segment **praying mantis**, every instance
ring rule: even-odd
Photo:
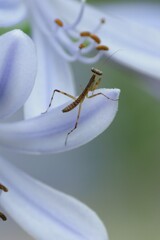
[[[91,69],[92,75],[88,83],[84,89],[81,93],[77,98],[67,93],[57,89],[54,90],[48,107],[47,109],[43,114],[47,112],[48,112],[49,108],[51,107],[54,96],[56,92],[57,92],[66,96],[74,100],[73,101],[73,102],[66,106],[62,111],[64,113],[68,112],[72,110],[78,106],[78,112],[75,124],[73,128],[68,132],[65,141],[65,147],[67,144],[68,138],[71,133],[77,128],[79,119],[80,117],[81,109],[83,102],[85,99],[86,98],[92,98],[97,96],[100,95],[104,96],[104,97],[113,101],[117,101],[119,99],[112,99],[100,92],[95,94],[94,95],[94,90],[99,86],[103,72],[93,67]],[[91,91],[93,93],[90,95],[87,94]]]
[[[63,91],[56,89],[53,92],[49,105],[47,109],[43,114],[47,112],[51,106],[55,93],[57,92],[66,96],[74,100],[73,101],[73,102],[66,106],[62,111],[64,113],[68,112],[72,110],[78,106],[78,112],[75,124],[73,128],[67,134],[65,141],[65,147],[67,144],[68,138],[71,133],[77,128],[79,119],[80,117],[81,109],[83,102],[86,98],[91,98],[95,97],[99,95],[103,95],[106,98],[115,101],[119,100],[117,99],[112,99],[102,93],[98,93],[94,94],[94,90],[99,86],[101,79],[102,75],[102,71],[93,67],[91,68],[92,74],[92,75],[88,83],[84,89],[78,97],[75,97]],[[80,37],[83,38],[87,38],[95,42],[96,46],[95,49],[99,51],[108,51],[109,49],[110,48],[105,45],[100,45],[101,41],[101,39],[93,32],[94,33],[87,31],[84,31],[80,32]],[[63,21],[58,18],[54,20],[55,23],[58,27],[63,29],[64,25]],[[79,50],[81,51],[82,49],[87,47],[84,41],[79,45]],[[103,17],[100,21],[100,25],[101,25],[105,23],[105,19]],[[87,93],[91,92],[92,94],[90,95]]]

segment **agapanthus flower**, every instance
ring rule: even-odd
[[[74,126],[77,116],[77,108],[67,113],[63,113],[62,110],[68,104],[65,104],[55,108],[46,114],[41,114],[40,116],[30,119],[12,123],[0,123],[0,144],[10,149],[24,152],[41,153],[51,153],[65,151],[79,146],[91,140],[107,128],[114,118],[118,107],[118,101],[112,101],[118,99],[119,93],[118,89],[99,89],[93,92],[95,93],[100,92],[110,98],[108,99],[103,96],[98,96],[94,98],[85,100],[83,104],[83,110],[80,117],[78,127],[69,138],[67,145],[65,145],[65,141],[67,134]],[[0,55],[0,70],[1,68],[0,81],[1,85],[0,92],[0,118],[4,119],[17,111],[25,102],[33,87],[36,73],[36,56],[34,47],[32,41],[24,34],[19,30],[14,30],[14,31],[7,33],[0,37],[1,54]]]
[[[77,60],[83,63],[87,63],[94,64],[102,55],[106,54],[110,55],[116,52],[111,59],[155,79],[159,79],[160,75],[159,61],[160,57],[160,34],[159,29],[152,26],[152,24],[148,24],[150,18],[153,22],[155,6],[150,7],[150,16],[146,10],[145,3],[140,14],[147,19],[147,24],[143,21],[137,21],[129,16],[124,14],[123,8],[118,8],[116,4],[107,10],[107,4],[104,4],[101,11],[99,3],[94,7],[88,4],[83,0],[70,0],[66,1],[58,0],[48,0],[44,1],[32,0],[23,1],[19,0],[0,0],[0,26],[4,27],[13,25],[20,22],[25,19],[29,20],[32,31],[32,36],[36,45],[38,56],[38,73],[34,89],[25,107],[25,111],[26,117],[38,115],[46,109],[51,96],[54,89],[64,90],[69,93],[75,95],[75,90],[73,82],[72,71],[71,67],[69,63]],[[96,50],[96,42],[89,37],[82,37],[81,34],[84,30],[92,34],[97,34],[102,44],[109,47],[109,51],[105,53]],[[62,97],[54,104],[59,105],[65,102],[67,99]],[[79,45],[86,42],[87,46],[80,50]],[[128,6],[124,12],[131,12],[133,8]],[[135,5],[135,13],[139,9],[139,5]],[[95,54],[91,55],[93,50],[95,50]],[[57,18],[61,23],[57,24]]]
[[[105,100],[102,96],[86,100],[83,105],[83,109],[77,130],[71,136],[65,147],[65,139],[67,134],[73,126],[77,115],[76,109],[65,115],[61,111],[66,104],[66,98],[59,99],[54,106],[58,106],[47,114],[41,115],[46,109],[54,89],[64,90],[69,93],[75,95],[72,72],[69,63],[77,60],[86,63],[94,64],[104,53],[96,50],[97,43],[92,39],[90,34],[96,34],[105,46],[109,47],[111,54],[118,50],[113,56],[114,59],[147,75],[158,79],[160,75],[159,58],[160,34],[157,29],[125,20],[112,14],[105,14],[100,11],[85,4],[85,1],[78,2],[73,0],[63,1],[38,1],[2,0],[0,4],[0,24],[5,27],[13,25],[28,17],[32,28],[32,36],[35,43],[38,57],[38,75],[35,83],[36,64],[35,51],[31,40],[18,31],[6,34],[0,38],[2,48],[0,57],[1,77],[0,103],[2,108],[1,119],[5,119],[18,110],[24,104],[34,84],[34,88],[25,108],[25,113],[27,117],[38,115],[38,117],[20,122],[0,124],[0,144],[11,149],[24,152],[41,153],[47,153],[65,151],[79,146],[89,141],[106,129],[112,121],[117,111],[118,101],[109,100],[119,98],[119,89],[100,89],[94,93],[101,92],[111,98]],[[1,159],[0,182],[10,188],[8,193],[1,192],[1,203],[8,213],[31,234],[36,238],[41,239],[53,239],[53,235],[62,239],[94,239],[107,239],[104,227],[94,214],[92,223],[92,212],[71,198],[55,191],[32,179]],[[80,36],[83,31],[89,31],[89,37]],[[61,27],[55,20],[62,20]],[[26,213],[33,213],[31,220],[31,215],[26,218]],[[39,222],[39,217],[43,222],[43,229]],[[88,223],[81,221],[85,216]],[[24,210],[18,210],[20,204]],[[81,44],[87,45],[80,49]],[[80,215],[76,215],[77,208]],[[91,55],[93,50],[96,55]],[[107,24],[104,24],[104,16]],[[75,228],[71,228],[75,222]]]
[[[108,238],[105,228],[95,213],[83,204],[71,197],[52,189],[33,179],[10,164],[0,156],[0,204],[13,219],[32,236],[37,239],[54,239],[93,239],[93,237],[102,240],[107,240]],[[76,110],[66,115],[61,111],[66,104],[55,108],[49,112],[28,120],[22,120],[18,122],[0,122],[0,144],[12,150],[19,151],[37,153],[48,153],[61,151],[65,151],[83,144],[92,139],[99,134],[106,128],[107,128],[114,118],[117,111],[118,105],[119,89],[99,89],[93,93],[100,92],[104,94],[109,98],[101,96],[86,100],[83,105],[83,110],[78,127],[78,131],[72,134],[66,146],[64,141],[67,133],[73,124],[76,114]],[[31,39],[20,30],[14,30],[5,34],[0,37],[0,97],[0,116],[1,120],[5,120],[22,107],[33,88],[36,76],[37,66],[37,61],[35,47]],[[6,220],[4,213],[0,212],[0,218]],[[95,125],[96,123],[96,128],[88,127]]]

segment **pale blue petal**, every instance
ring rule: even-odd
[[[107,12],[107,10],[104,12],[98,10],[98,7],[92,7],[87,4],[82,20],[79,25],[79,29],[82,30],[86,29],[89,30],[94,29],[98,22],[102,17],[106,17],[106,24],[102,28],[98,34],[102,40],[102,43],[107,45],[110,49],[109,54],[110,54],[118,50],[120,51],[112,56],[113,61],[114,60],[141,73],[145,74],[151,77],[159,79],[160,77],[160,33],[159,29],[147,24],[141,24],[134,21],[130,21],[129,19],[121,17],[116,15],[117,11],[117,7],[114,14],[114,7],[112,8],[112,12]],[[65,16],[68,22],[72,22],[73,18],[73,14],[71,13],[76,13],[78,8],[78,2],[73,0],[69,0],[64,2],[63,3],[63,8],[55,1],[57,3],[56,8],[60,16]],[[147,18],[154,17],[154,13],[150,16],[143,14]],[[65,11],[61,10],[65,8]]]
[[[9,193],[2,193],[0,197],[0,204],[11,217],[26,231],[34,238],[40,240],[51,240],[55,239],[66,240],[107,240],[108,238],[105,228],[103,224],[95,213],[85,205],[74,198],[51,188],[40,182],[32,178],[9,163],[0,157],[0,181],[9,189]]]
[[[28,97],[34,85],[36,73],[36,57],[35,48],[31,39],[25,34],[19,30],[14,30],[5,34],[0,37],[0,70],[1,68],[0,75],[0,118],[2,119],[6,118],[10,116],[18,110],[24,103]]]
[[[0,0],[0,27],[8,27],[16,24],[23,20],[26,16],[26,9],[24,3],[20,0]]]
[[[100,4],[96,5],[99,9],[106,13],[115,14],[113,15],[127,20],[128,21],[132,21],[143,24],[147,26],[151,26],[156,28],[160,27],[160,4],[156,3],[153,4],[148,2],[149,3],[145,2],[131,2],[127,3],[123,3],[107,4]]]
[[[61,152],[76,148],[92,140],[106,129],[110,125],[114,118],[116,114],[118,107],[118,101],[110,100],[101,95],[93,98],[87,99],[83,102],[82,107],[79,123],[77,129],[73,133],[69,135],[67,145],[65,145],[65,142],[67,134],[74,127],[76,120],[78,111],[77,107],[71,111],[66,113],[62,113],[62,109],[68,105],[71,101],[66,103],[62,106],[57,107],[49,112],[38,117],[24,121],[14,123],[0,124],[0,142],[1,146],[7,147],[11,150],[14,150],[31,153],[50,153]],[[119,97],[120,90],[116,89],[98,89],[94,93],[101,92],[110,98],[117,100]]]
[[[69,64],[65,60],[61,58],[53,48],[48,41],[40,32],[36,27],[33,27],[33,38],[36,45],[38,58],[38,73],[35,85],[31,95],[30,96],[25,105],[25,117],[27,118],[36,116],[40,114],[46,110],[49,104],[53,91],[53,90],[58,89],[69,93],[75,96],[75,91],[71,69]],[[55,100],[54,106],[60,105],[66,102],[66,97],[63,95],[59,95]]]
[[[113,17],[120,22],[119,24],[119,28],[116,33],[119,34],[119,38],[113,40],[109,39],[108,43],[112,46],[113,44],[114,50],[119,47],[120,51],[113,56],[115,60],[131,68],[134,64],[134,69],[140,72],[153,78],[159,79],[160,75],[160,27],[160,20],[159,16],[160,12],[160,4],[146,4],[141,3],[135,4],[132,3],[128,4],[117,4],[109,5],[103,4],[100,8],[104,13],[108,14],[111,18]],[[115,34],[113,30],[110,35]],[[124,32],[126,28],[126,33]],[[112,24],[112,18],[111,21]]]

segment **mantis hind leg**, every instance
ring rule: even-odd
[[[100,95],[104,96],[105,97],[110,100],[114,101],[118,101],[120,99],[114,99],[110,98],[104,94],[102,93],[97,93],[95,94],[94,94],[90,96],[87,95],[86,97],[88,98],[92,98],[97,96]]]
[[[52,94],[50,102],[48,107],[45,112],[44,112],[41,114],[47,113],[52,104],[52,103],[55,93],[56,92],[60,93],[64,95],[73,99],[74,100],[75,100],[77,99],[73,96],[65,92],[61,91],[57,89],[56,88],[53,92],[53,94]]]
[[[79,105],[79,107],[76,121],[74,128],[69,132],[68,133],[66,137],[65,143],[65,147],[67,145],[67,141],[70,134],[77,128],[80,115],[82,103],[82,101]]]

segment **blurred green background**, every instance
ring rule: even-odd
[[[13,154],[1,149],[2,154],[30,174],[57,189],[72,195],[82,201],[96,211],[106,226],[111,240],[160,240],[160,99],[154,96],[153,92],[150,93],[146,91],[145,78],[114,63],[110,60],[105,67],[101,62],[94,65],[104,71],[102,87],[114,87],[122,89],[119,104],[119,111],[113,123],[106,131],[93,141],[86,145],[73,151],[55,155],[35,157],[18,154]],[[14,223],[9,219],[8,223],[0,225],[0,235],[4,240],[13,239],[17,240],[22,239],[28,240],[32,239],[25,233]],[[77,89],[80,89],[80,84],[86,84],[90,76],[90,65],[74,64],[73,68],[77,82]],[[89,1],[87,2],[100,2],[102,1]],[[115,1],[120,3],[122,1]]]

